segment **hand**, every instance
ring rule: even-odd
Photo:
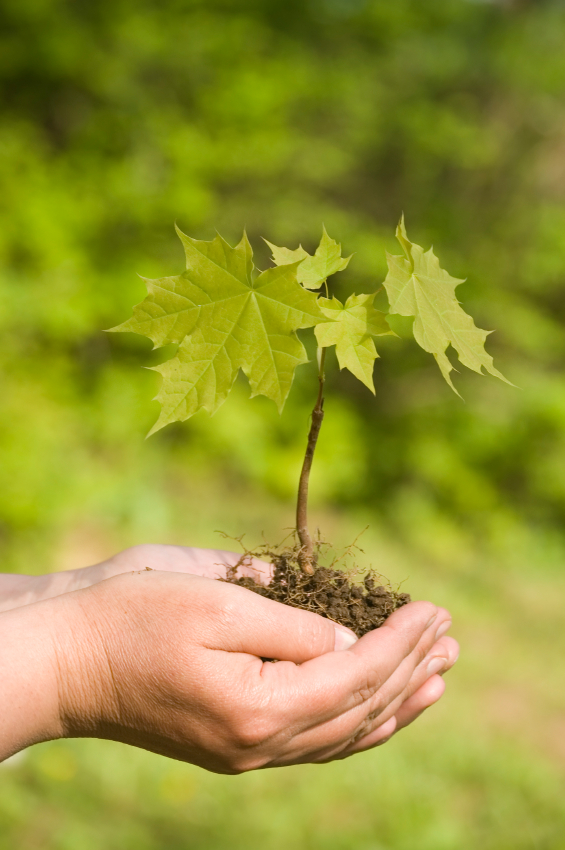
[[[237,553],[218,549],[203,549],[170,545],[142,544],[127,549],[99,564],[78,569],[35,576],[15,574],[0,574],[0,612],[10,610],[57,597],[63,594],[86,588],[107,579],[124,573],[147,568],[205,576],[211,578],[225,578],[227,568],[237,565],[241,558]],[[247,575],[262,583],[268,583],[272,574],[272,565],[256,559],[248,559],[238,570],[239,575]]]
[[[145,570],[123,574],[53,601],[59,608],[55,636],[62,735],[103,737],[118,740],[223,773],[234,773],[263,767],[340,758],[381,743],[441,695],[437,671],[449,669],[456,657],[457,644],[441,634],[449,625],[449,613],[426,602],[411,603],[393,614],[384,626],[337,652],[354,638],[347,631],[318,615],[284,606],[233,585],[191,575]],[[279,658],[275,664],[260,659]]]
[[[6,610],[91,586],[110,577],[145,568],[171,571],[213,577],[225,576],[226,567],[236,564],[240,558],[236,553],[219,550],[209,550],[175,546],[145,544],[128,549],[100,564],[72,571],[37,577],[23,576],[0,576],[0,581],[11,583],[10,590],[0,602],[0,610]],[[415,673],[404,694],[405,700],[398,709],[394,717],[389,718],[387,726],[380,726],[374,736],[374,744],[383,743],[391,734],[407,725],[441,697],[445,688],[443,681],[439,675],[422,676],[422,666]],[[255,560],[239,570],[241,574],[251,575],[258,581],[269,582],[272,567],[264,562]],[[456,643],[449,639],[439,640],[431,652],[444,653],[447,660],[443,673],[453,664],[457,656]],[[35,734],[35,740],[42,740],[53,735],[40,729]],[[41,727],[40,718],[36,718],[35,727]],[[371,742],[367,740],[361,743],[367,747]],[[15,635],[15,625],[9,627]],[[2,583],[0,591],[6,589]],[[415,686],[423,680],[419,688]]]

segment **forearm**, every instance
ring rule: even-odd
[[[0,614],[0,761],[32,744],[55,738],[60,736],[57,654],[55,643],[53,603],[46,602],[22,607]]]

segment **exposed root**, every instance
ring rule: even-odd
[[[300,566],[301,547],[297,545],[273,550],[266,544],[255,551],[245,551],[236,565],[228,568],[226,581],[240,585],[267,598],[298,608],[314,612],[350,628],[359,637],[382,625],[390,614],[410,601],[409,594],[397,592],[377,571],[370,570],[359,583],[353,578],[359,572],[355,568],[343,569],[334,569],[335,565],[348,557],[357,548],[356,541],[339,556],[335,556],[329,567],[316,565],[312,575],[304,573]],[[268,585],[259,584],[251,577],[238,577],[238,568],[249,563],[251,558],[257,558],[271,562],[274,566],[273,578]],[[329,546],[318,539],[316,546],[316,564],[321,553],[327,552]]]

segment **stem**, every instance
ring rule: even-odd
[[[299,482],[296,517],[296,528],[301,547],[299,554],[299,562],[303,571],[308,574],[314,574],[314,549],[313,542],[308,529],[307,508],[309,478],[314,454],[324,415],[323,405],[324,401],[323,393],[325,377],[324,370],[326,348],[320,349],[318,378],[319,386],[318,396],[311,417],[311,423],[305,455]]]

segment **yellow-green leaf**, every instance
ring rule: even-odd
[[[346,268],[352,256],[343,259],[341,255],[341,244],[329,237],[324,227],[321,241],[314,255],[309,255],[301,245],[295,250],[276,246],[265,240],[271,249],[273,256],[273,262],[278,266],[302,261],[297,272],[298,282],[308,289],[317,289],[331,275]]]
[[[433,354],[446,381],[458,395],[449,375],[453,368],[445,352],[450,343],[455,349],[461,363],[479,374],[483,374],[482,369],[510,384],[493,365],[493,358],[485,351],[484,344],[489,332],[476,327],[473,320],[461,307],[455,295],[455,289],[463,280],[452,278],[440,265],[431,248],[425,253],[422,247],[408,240],[403,217],[396,230],[396,236],[405,252],[404,256],[386,254],[389,270],[384,283],[389,299],[391,313],[414,317],[413,333],[416,341],[425,351]]]
[[[172,359],[154,368],[162,375],[163,381],[157,396],[162,406],[161,414],[151,433],[174,421],[187,419],[202,408],[214,413],[227,396],[240,369],[247,375],[254,395],[261,394],[273,399],[281,409],[289,392],[296,366],[307,361],[306,350],[294,332],[298,329],[310,327],[325,318],[316,304],[316,297],[298,284],[296,276],[297,263],[272,268],[253,279],[252,250],[245,235],[234,249],[218,235],[211,243],[193,239],[179,232],[185,249],[187,269],[181,275],[148,281],[149,296],[134,309],[133,317],[113,330],[135,332],[149,337],[157,345],[175,343],[180,346]]]
[[[114,332],[132,332],[149,337],[157,348],[169,344],[179,344],[194,329],[202,304],[217,299],[218,287],[232,290],[239,285],[240,292],[245,292],[250,284],[253,270],[253,255],[251,246],[245,234],[238,245],[233,249],[219,234],[210,242],[194,240],[175,228],[185,250],[187,271],[180,275],[154,279],[143,278],[148,290],[148,296],[133,308],[133,316],[125,322],[110,330]],[[201,289],[201,279],[206,279],[206,289]]]
[[[341,369],[347,368],[374,393],[373,374],[374,361],[378,356],[373,340],[373,336],[395,335],[386,322],[385,314],[372,307],[376,293],[349,296],[344,306],[337,298],[320,298],[318,303],[325,316],[330,320],[316,325],[315,333],[320,347],[336,346],[336,354]]]

